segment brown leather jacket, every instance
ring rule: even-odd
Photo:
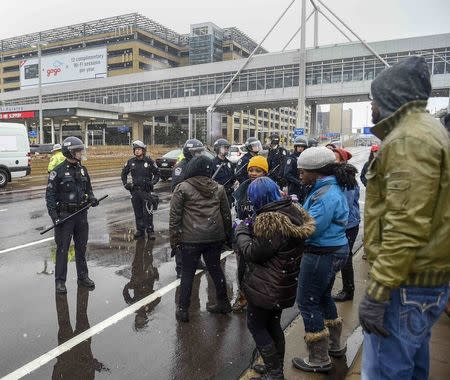
[[[202,176],[198,176],[187,179],[176,186],[173,193],[170,205],[170,217],[169,222],[170,242],[172,247],[178,246],[182,243],[195,244],[219,242],[228,240],[231,236],[231,214],[225,190],[223,186],[218,184],[213,180],[207,177]]]

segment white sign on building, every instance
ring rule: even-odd
[[[41,59],[42,69],[42,85],[46,85],[67,82],[84,80],[88,79],[103,78],[107,77],[107,50],[105,46],[101,48],[87,49],[74,51],[53,55],[43,55]],[[33,58],[20,61],[20,75],[21,89],[33,87],[37,87],[39,82],[38,58]]]

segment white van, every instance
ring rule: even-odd
[[[23,177],[30,174],[31,170],[30,159],[31,161],[29,143],[26,125],[15,123],[0,123],[0,188],[4,187],[14,178]]]

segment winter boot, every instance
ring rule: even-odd
[[[247,301],[245,297],[245,296],[241,290],[239,290],[238,294],[232,306],[233,313],[234,312],[242,312],[247,306]]]
[[[181,307],[177,307],[176,312],[176,318],[178,322],[189,322],[189,315],[188,310]]]
[[[231,312],[232,310],[231,305],[228,299],[224,300],[221,300],[216,303],[218,304],[212,304],[214,305],[207,306],[207,311],[214,314],[227,314]]]
[[[284,339],[280,339],[277,341],[275,341],[275,344],[278,354],[282,371],[284,370],[285,345],[285,341]],[[257,373],[261,375],[265,374],[267,372],[266,368],[267,367],[263,364],[256,363],[252,365],[252,369]],[[254,357],[252,361],[253,362],[254,362],[256,358]],[[257,353],[257,351],[254,352]]]
[[[280,360],[280,356],[274,343],[266,346],[257,347],[263,359],[266,372],[262,377],[256,378],[252,378],[251,380],[263,379],[268,380],[284,380],[283,368]]]
[[[325,326],[325,329],[316,333],[306,333],[305,337],[308,353],[308,358],[293,358],[292,362],[295,368],[308,372],[318,372],[325,373],[330,371],[332,367],[331,361],[328,353],[329,345],[329,331]]]
[[[343,290],[338,293],[334,296],[333,295],[333,300],[336,302],[343,302],[351,300],[353,300],[354,292],[353,290],[347,289],[344,288]]]
[[[145,235],[144,231],[140,230],[137,230],[134,234],[133,236],[135,240],[141,239],[140,238],[145,236]]]
[[[85,278],[76,280],[78,281],[78,285],[83,286],[92,290],[93,289],[95,288],[95,283],[89,277],[85,277]]]
[[[325,320],[325,326],[328,328],[330,336],[329,337],[329,348],[328,352],[330,356],[337,358],[341,358],[341,357],[345,356],[346,350],[346,345],[341,345],[342,322],[342,318],[338,317],[337,319],[331,320]]]
[[[55,286],[55,292],[59,294],[66,294],[67,292],[67,290],[64,282],[62,281],[56,281]]]

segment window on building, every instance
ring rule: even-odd
[[[11,77],[3,78],[3,81],[5,84],[10,83],[18,82],[20,81],[20,77],[18,76],[13,76],[15,77]]]
[[[19,71],[19,65],[15,65],[13,66],[8,66],[3,68],[3,72],[5,73],[16,72],[14,71]]]

